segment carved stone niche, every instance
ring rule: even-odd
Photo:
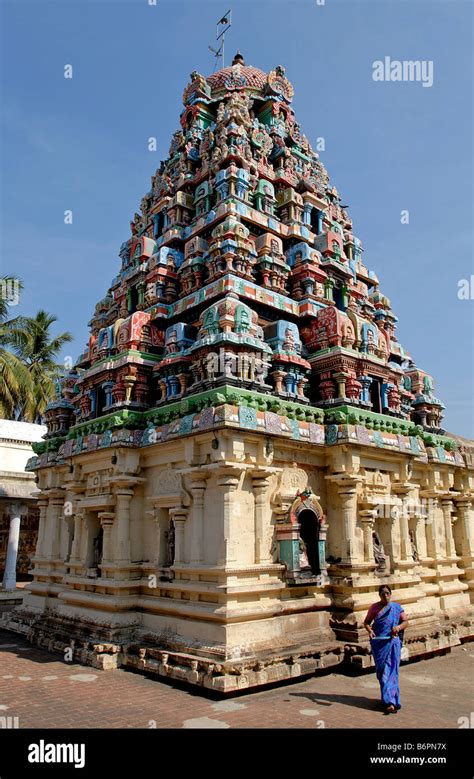
[[[159,472],[153,480],[154,492],[155,497],[159,499],[164,499],[159,501],[159,505],[172,507],[180,504],[183,486],[181,473],[177,470],[171,467],[167,467]]]
[[[183,524],[187,515],[187,509],[191,501],[189,494],[184,487],[182,474],[171,466],[159,471],[152,481],[155,495],[145,498],[149,507],[147,513],[156,522],[155,537],[154,562],[159,572],[159,578],[163,581],[169,581],[173,579],[173,565],[181,561]]]
[[[379,495],[388,494],[390,491],[390,478],[389,474],[381,472],[378,470],[365,469],[365,490],[367,495]]]
[[[328,581],[326,558],[326,541],[327,525],[318,496],[314,495],[308,484],[308,473],[302,469],[295,467],[284,469],[280,481],[280,490],[275,497],[275,512],[277,516],[276,532],[279,562],[286,566],[285,578],[289,585],[310,585],[321,586]]]
[[[308,486],[308,474],[304,469],[295,466],[288,468],[284,468],[280,480],[280,494],[288,496],[290,500],[294,499],[295,493],[304,491]]]
[[[274,512],[276,515],[278,525],[284,524],[288,522],[288,517],[291,506],[294,501],[297,494],[303,492],[308,486],[308,473],[303,469],[294,465],[291,467],[285,467],[281,473],[278,486],[272,501]]]
[[[88,474],[86,485],[86,494],[91,496],[94,495],[101,495],[110,491],[109,478],[111,474],[111,469],[107,470],[95,471]]]

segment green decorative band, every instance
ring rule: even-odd
[[[145,412],[145,420],[158,424],[169,422],[187,414],[202,410],[203,408],[217,406],[227,403],[256,409],[260,411],[268,411],[284,415],[291,419],[303,419],[309,422],[323,422],[324,418],[323,410],[300,403],[290,401],[271,395],[243,389],[224,384],[219,390],[213,390],[188,397],[178,402]]]
[[[72,427],[68,435],[68,439],[75,439],[80,436],[88,435],[93,433],[98,434],[110,430],[123,428],[134,429],[144,428],[146,424],[143,412],[132,411],[127,409],[123,409],[96,419],[84,422],[76,425]]]
[[[100,447],[119,445],[142,446],[167,440],[170,436],[180,437],[222,426],[238,427],[268,434],[288,436],[297,441],[330,446],[347,442],[367,446],[374,446],[399,451],[414,456],[462,466],[464,462],[453,441],[445,436],[429,434],[420,427],[400,419],[347,406],[325,410],[290,401],[271,395],[225,385],[218,390],[211,390],[144,412],[123,409],[102,417],[79,424],[71,429],[67,438],[54,438],[32,445],[43,465],[57,463],[56,453],[67,457]]]
[[[141,428],[133,427],[130,418],[124,419],[122,427],[110,428],[100,433],[90,432],[75,438],[49,440],[42,452],[38,449],[39,458],[32,458],[26,467],[31,470],[65,463],[70,458],[80,454],[113,447],[147,447],[192,435],[212,431],[217,432],[223,428],[231,428],[289,440],[302,444],[324,448],[342,444],[346,444],[377,448],[413,457],[422,462],[438,462],[460,467],[466,466],[460,451],[451,452],[441,446],[426,446],[421,437],[365,428],[361,425],[328,423],[324,424],[263,409],[249,403],[247,397],[247,403],[236,404],[229,402],[204,407],[200,410],[184,414],[171,421],[161,419],[158,424],[149,416],[144,430],[144,419],[140,420]],[[58,446],[58,450],[53,450],[53,446]]]
[[[349,406],[340,406],[335,409],[325,410],[325,422],[331,424],[341,424],[360,425],[369,430],[376,430],[418,437],[422,439],[427,446],[433,447],[440,446],[449,451],[454,451],[457,447],[456,443],[447,436],[429,433],[420,426],[409,421],[386,415],[364,410]]]

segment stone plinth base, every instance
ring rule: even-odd
[[[261,649],[246,657],[236,659],[225,659],[224,647],[178,647],[175,642],[164,639],[153,641],[149,633],[136,625],[101,624],[83,619],[55,615],[45,618],[32,611],[19,609],[4,616],[1,624],[3,628],[24,634],[32,644],[63,655],[66,649],[73,649],[72,661],[104,670],[126,667],[165,678],[176,679],[225,694],[250,688],[306,676],[331,667],[341,670],[349,665],[355,670],[373,667],[373,661],[368,640],[361,637],[360,643],[349,644],[335,638],[329,642],[323,629],[319,638],[315,635],[312,640],[301,638],[290,645],[273,648]],[[408,628],[402,651],[402,660],[408,661],[447,651],[463,642],[474,638],[474,615],[431,625]]]
[[[223,693],[227,693],[304,676],[326,668],[340,665],[344,659],[343,646],[321,647],[316,651],[314,647],[308,647],[290,655],[284,654],[278,656],[259,659],[255,657],[237,662],[216,663],[196,655],[167,652],[154,648],[149,648],[136,644],[131,646],[123,659],[124,665],[161,676],[181,680]]]
[[[20,589],[12,589],[8,590],[0,590],[0,613],[7,612],[11,611],[22,604],[25,593]]]

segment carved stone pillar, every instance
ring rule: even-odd
[[[163,564],[162,553],[162,549],[164,538],[163,525],[164,523],[160,514],[161,513],[159,508],[155,507],[148,512],[151,516],[155,526],[154,539],[153,560],[155,567],[159,567]]]
[[[455,499],[458,515],[456,526],[457,552],[461,557],[459,564],[464,571],[460,578],[466,581],[468,585],[471,602],[474,602],[474,522],[472,502],[472,498],[470,494],[467,495],[461,495],[459,499]]]
[[[326,476],[329,482],[334,482],[338,488],[338,494],[341,504],[343,541],[342,548],[342,564],[349,565],[358,562],[358,557],[356,545],[357,496],[357,484],[362,481],[362,477],[356,475],[346,474],[335,474]]]
[[[102,561],[102,565],[113,562],[112,531],[115,516],[113,512],[99,512],[98,516],[103,530]]]
[[[411,542],[409,532],[409,518],[406,510],[402,507],[400,515],[400,532],[401,536],[400,541],[400,556],[402,561],[413,561]]]
[[[163,524],[159,516],[154,513],[153,516],[153,521],[155,525],[155,541],[153,559],[154,563],[156,567],[160,567],[162,563],[161,559],[162,555],[161,553],[163,540]]]
[[[265,531],[265,524],[266,514],[269,510],[268,489],[271,472],[261,469],[252,470],[252,483],[255,499],[254,531],[255,541],[255,564],[264,564],[272,562],[268,545],[265,540],[266,536]]]
[[[348,374],[340,372],[342,373],[335,373],[332,377],[336,380],[338,387],[338,398],[345,398],[346,394],[346,381],[348,378]]]
[[[415,541],[418,554],[420,559],[426,558],[428,554],[427,547],[425,517],[420,511],[415,511],[413,516],[415,523]]]
[[[51,498],[49,506],[49,553],[47,556],[50,561],[56,560],[59,556],[60,552],[60,539],[62,524],[64,513],[64,497],[62,493],[60,495],[56,494]]]
[[[283,381],[286,374],[284,371],[278,370],[272,372],[271,375],[274,380],[275,391],[278,395],[283,392]]]
[[[446,543],[446,558],[456,558],[456,553],[453,534],[452,520],[453,502],[452,498],[446,498],[441,500],[441,507],[443,512]]]
[[[409,528],[409,517],[406,505],[404,502],[414,485],[409,482],[394,482],[391,486],[392,492],[400,497],[400,503],[398,515],[400,532],[400,560],[403,562],[413,562],[412,549]]]
[[[297,394],[299,398],[305,398],[304,389],[305,385],[308,383],[306,378],[303,377],[298,380],[297,385]]]
[[[437,514],[439,507],[439,494],[433,490],[420,492],[420,497],[428,498],[429,504],[428,516],[425,521],[425,527],[427,551],[427,556],[435,561],[444,558],[438,524],[438,518]]]
[[[204,525],[204,504],[206,484],[209,474],[200,470],[189,473],[191,482],[190,489],[193,496],[193,503],[191,517],[191,550],[190,561],[191,565],[197,565],[202,564],[204,557],[203,541]]]
[[[175,545],[174,566],[184,564],[184,525],[187,517],[188,509],[179,507],[170,509],[170,515],[173,521],[175,530]]]
[[[217,565],[224,566],[234,561],[234,554],[231,543],[233,514],[233,496],[239,484],[242,471],[242,468],[236,465],[220,466],[217,476],[217,484],[221,491],[222,511],[222,523],[221,530],[222,534],[219,547]]]
[[[374,563],[373,545],[373,541],[372,537],[374,526],[375,517],[377,513],[377,509],[365,509],[359,512],[359,519],[363,529],[364,549],[364,562],[370,563]]]
[[[116,527],[115,546],[115,562],[129,564],[131,560],[130,529],[130,504],[133,494],[133,490],[120,487],[115,492],[116,499],[115,518]]]
[[[459,547],[458,551],[463,558],[470,558],[474,557],[474,524],[472,516],[472,498],[462,496],[455,500],[457,508],[459,525],[458,529]]]
[[[84,511],[77,509],[74,518],[74,534],[71,555],[69,562],[72,563],[81,563],[81,554],[82,536],[84,520]]]
[[[153,542],[153,550],[151,554],[152,561],[155,567],[161,567],[164,562],[162,553],[164,538],[164,520],[162,512],[166,509],[161,507],[159,499],[154,497],[152,498],[147,498],[147,503],[149,504],[149,508],[145,511],[146,515],[150,517],[154,525]]]
[[[36,561],[44,557],[45,536],[45,532],[47,521],[47,510],[49,499],[45,496],[38,498],[37,504],[39,509],[39,519],[38,536],[34,560]]]

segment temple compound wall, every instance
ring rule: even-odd
[[[182,438],[148,443],[145,430],[140,448],[127,443],[123,432],[106,448],[80,454],[68,462],[39,469],[40,534],[34,564],[34,580],[22,607],[8,615],[5,626],[27,633],[33,642],[61,652],[72,646],[75,660],[102,668],[129,666],[226,692],[288,678],[348,662],[364,668],[372,662],[363,620],[381,582],[391,584],[394,600],[402,604],[410,619],[403,650],[405,660],[457,645],[473,633],[474,558],[473,473],[458,454],[440,453],[398,438],[398,446],[414,447],[402,453],[373,443],[367,430],[365,444],[356,443],[351,425],[338,425],[328,436],[344,442],[327,444],[316,423],[292,425],[287,417],[266,412],[265,426],[281,425],[280,435],[241,429],[239,422],[257,425],[259,412],[226,404],[213,410],[213,429]]]

